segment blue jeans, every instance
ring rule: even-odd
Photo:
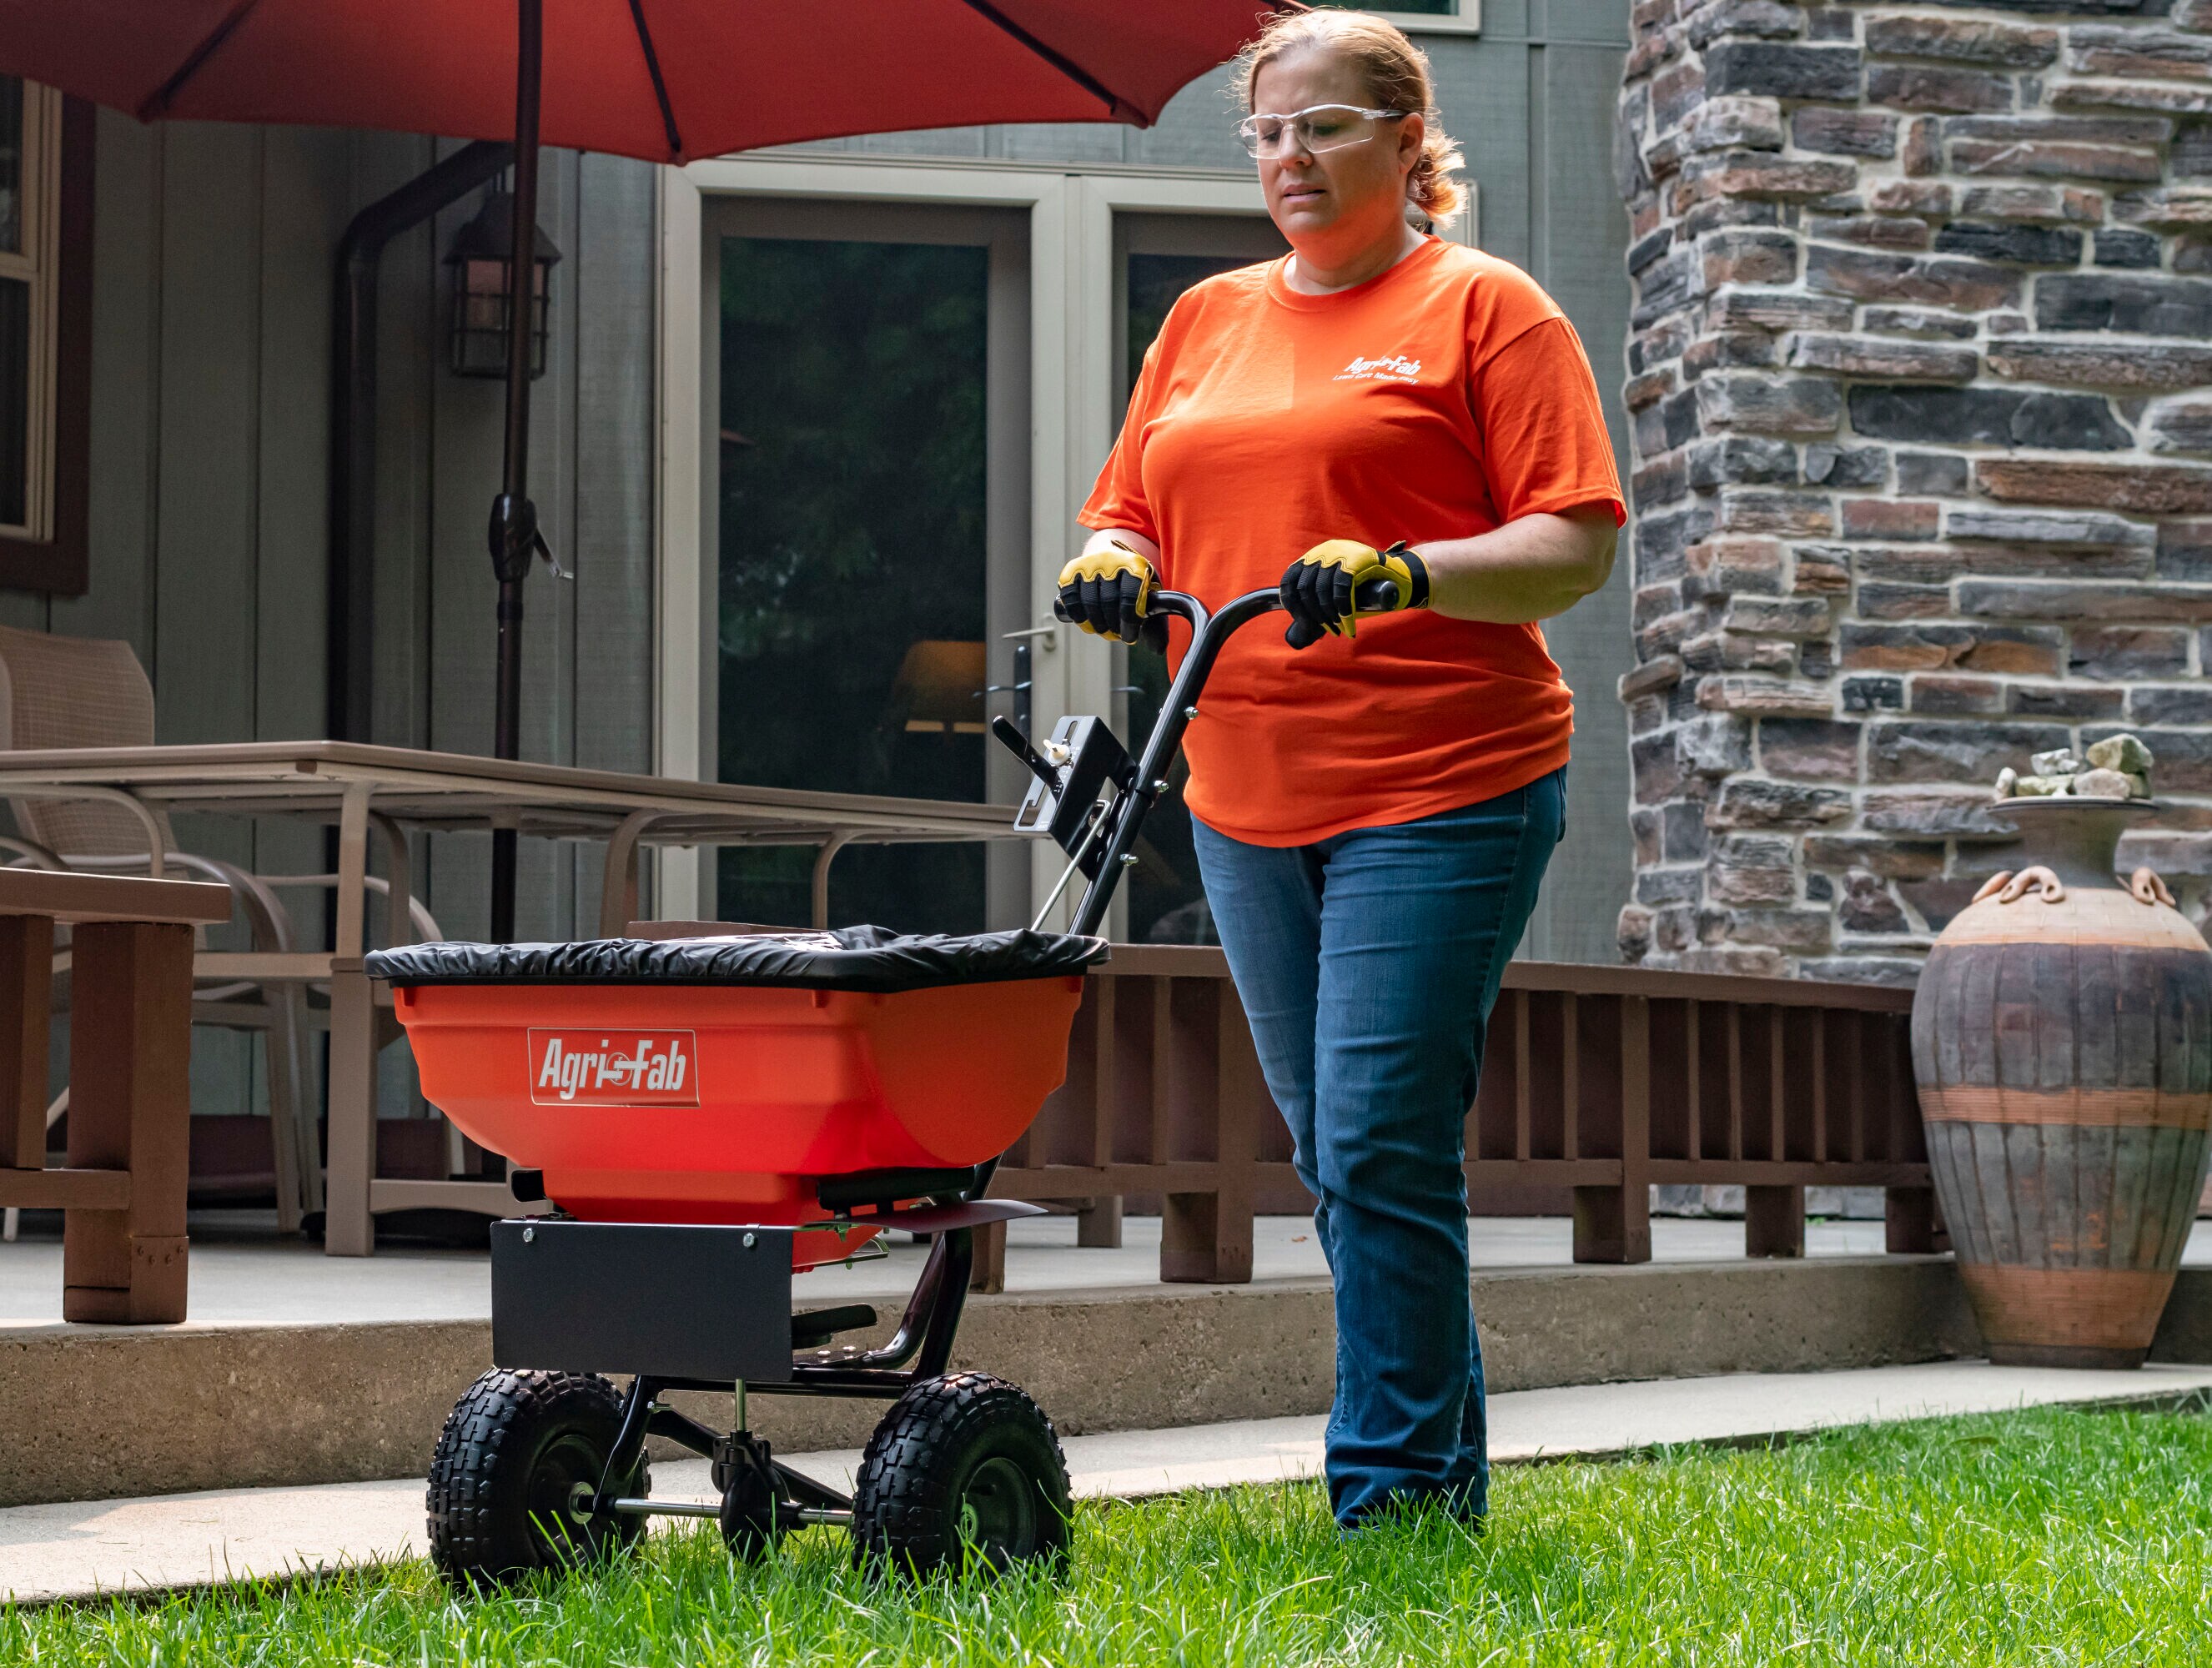
[[[1482,1365],[1469,1293],[1462,1123],[1477,1085],[1486,1022],[1564,824],[1565,769],[1500,797],[1399,825],[1356,829],[1301,848],[1255,846],[1193,823],[1206,894],[1256,1043],[1266,1080],[1293,1137],[1296,1173],[1317,1198],[1315,1226],[1335,1283],[1336,1395],[1326,1439],[1326,1474],[1337,1519],[1349,1525],[1393,1499],[1438,1494],[1467,1516],[1485,1512],[1488,1475]]]

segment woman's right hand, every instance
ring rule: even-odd
[[[1080,625],[1084,631],[1133,644],[1143,640],[1156,647],[1164,646],[1166,616],[1151,612],[1151,601],[1158,579],[1150,560],[1127,545],[1115,541],[1071,560],[1060,573],[1054,612],[1060,620]]]

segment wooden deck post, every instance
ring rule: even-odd
[[[1006,1276],[1006,1223],[1000,1221],[982,1224],[973,1230],[973,1256],[969,1286],[970,1293],[990,1295],[1004,1292]]]
[[[374,1016],[373,988],[358,957],[334,961],[330,988],[325,1241],[325,1253],[335,1256],[368,1256],[374,1252],[374,1231],[369,1198],[375,1163]]]
[[[1634,996],[1620,998],[1618,1061],[1601,1054],[1595,1056],[1606,1068],[1601,1077],[1586,1073],[1584,1085],[1611,1104],[1598,1108],[1605,1145],[1616,1148],[1621,1171],[1620,1183],[1609,1186],[1577,1186],[1573,1191],[1573,1259],[1578,1263],[1637,1264],[1650,1261],[1650,1021],[1649,999]]]
[[[70,1168],[126,1169],[131,1177],[128,1208],[119,1212],[71,1210],[64,1217],[64,1319],[81,1322],[175,1322],[185,1316],[187,1282],[185,1208],[189,1168],[190,1051],[192,929],[174,923],[97,922],[75,929],[68,1154]]]
[[[342,800],[330,1003],[329,1074],[326,1096],[327,1155],[325,1231],[325,1253],[336,1256],[368,1256],[374,1244],[372,1193],[376,1166],[375,1016],[373,989],[362,965],[365,944],[367,849],[372,785],[364,782],[349,785]]]
[[[1761,1258],[1802,1258],[1805,1254],[1805,1189],[1801,1186],[1746,1186],[1746,1256]]]
[[[1885,1189],[1885,1250],[1891,1254],[1931,1253],[1936,1249],[1935,1196],[1932,1188],[1891,1187]]]
[[[1079,1204],[1076,1211],[1078,1224],[1078,1246],[1085,1248],[1120,1248],[1123,1240],[1123,1198],[1117,1194],[1091,1196],[1087,1204]]]
[[[1101,1168],[1113,1164],[1121,1080],[1116,1039],[1116,980],[1087,979],[1083,1012],[1079,1016],[1071,1049],[1087,1068],[1088,1095],[1086,1126],[1083,1130],[1090,1165]],[[1077,1204],[1078,1246],[1087,1248],[1119,1248],[1122,1243],[1124,1201],[1120,1194],[1101,1194]],[[1079,1062],[1071,1058],[1071,1077]]]
[[[1197,1046],[1185,1058],[1194,1071],[1209,1063],[1213,1072],[1212,1162],[1213,1186],[1209,1191],[1164,1195],[1160,1278],[1165,1283],[1247,1283],[1252,1277],[1254,1211],[1252,1173],[1258,1106],[1268,1103],[1250,1034],[1231,980],[1217,980],[1210,1063]],[[1200,1028],[1194,1026],[1182,1034],[1193,1041]]]
[[[25,915],[0,916],[0,1168],[33,1170],[44,1168],[47,1148],[46,1111],[54,926],[49,916]]]

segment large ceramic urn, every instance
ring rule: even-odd
[[[2022,833],[2024,867],[1991,879],[1936,941],[1919,984],[1912,1014],[1912,1048],[1933,1176],[1960,1269],[1993,1362],[2019,1364],[2129,1368],[2142,1362],[2172,1284],[2205,1178],[2212,1095],[2212,951],[2148,868],[2122,884],[2114,878],[2115,845],[2126,823],[2154,809],[2148,801],[2054,798],[2002,802]]]

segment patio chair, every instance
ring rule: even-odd
[[[129,644],[0,628],[0,745],[14,749],[146,746],[155,743],[155,701],[150,683]],[[196,980],[193,1022],[258,1033],[264,1040],[279,1230],[296,1232],[305,1214],[322,1210],[322,1172],[317,1124],[304,1093],[306,1035],[318,1017],[308,1003],[309,987],[293,980]],[[128,874],[149,870],[149,836],[144,822],[130,809],[108,800],[10,799],[19,837],[0,840],[16,864]],[[291,919],[276,895],[280,888],[333,888],[336,875],[258,876],[220,860],[179,851],[164,812],[152,809],[168,870],[227,883],[255,952],[287,952],[295,949]],[[57,956],[56,1011],[66,1011],[66,951]],[[434,920],[416,903],[412,916],[422,937],[442,937]],[[50,1129],[67,1107],[66,1088],[47,1112]],[[13,1239],[15,1213],[9,1211],[3,1237]],[[381,879],[369,877],[372,890],[389,891]]]

